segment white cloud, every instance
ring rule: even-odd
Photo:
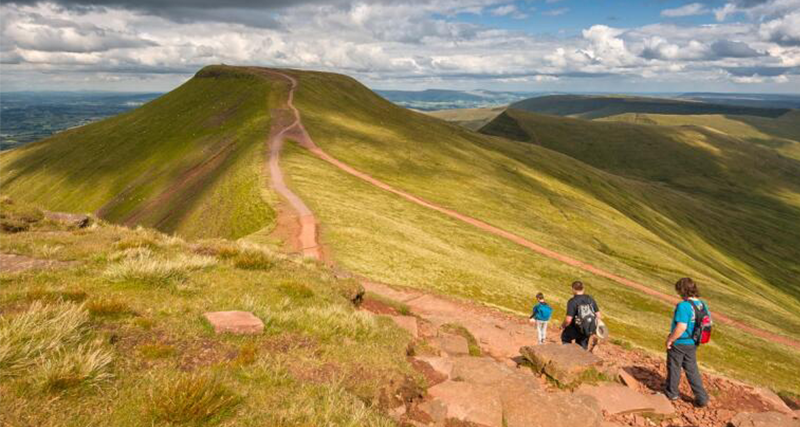
[[[710,12],[702,3],[692,3],[676,8],[670,9],[666,9],[661,11],[661,16],[668,17],[679,17],[694,16],[699,15],[706,14]]]

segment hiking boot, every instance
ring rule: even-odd
[[[708,401],[696,401],[695,403],[695,407],[698,408],[704,408],[708,406]]]

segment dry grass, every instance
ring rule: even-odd
[[[219,378],[206,374],[185,374],[176,378],[169,378],[157,384],[150,392],[150,407],[152,415],[157,420],[175,424],[198,423],[204,422],[227,415],[239,404],[240,398],[228,389]]]
[[[216,259],[206,256],[182,254],[174,259],[165,259],[154,255],[148,251],[139,251],[136,256],[124,258],[118,263],[110,265],[105,272],[105,276],[113,282],[138,282],[156,286],[165,286],[175,282],[180,282],[185,280],[190,272],[211,267],[216,265]]]
[[[81,384],[97,384],[112,377],[109,371],[113,356],[100,342],[90,341],[91,331],[88,327],[89,315],[83,306],[65,302],[47,305],[36,300],[24,313],[8,319],[0,317],[0,378],[25,376],[36,380],[38,384],[48,391],[57,391]]]
[[[135,312],[125,303],[116,299],[101,297],[99,298],[93,298],[86,302],[85,307],[92,316],[102,316],[109,317],[122,316],[132,314]]]

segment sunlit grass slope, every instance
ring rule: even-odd
[[[767,117],[777,117],[789,111],[788,109],[751,107],[720,104],[713,104],[695,101],[664,98],[629,96],[565,95],[552,95],[526,99],[512,104],[511,108],[551,115],[570,116],[592,119],[628,113],[681,114],[734,114]]]
[[[429,111],[424,112],[424,113],[437,118],[451,122],[472,130],[478,130],[505,110],[505,107],[494,107],[490,108],[470,108]]]
[[[770,282],[766,276],[779,273],[756,270],[745,255],[708,238],[706,226],[750,227],[738,221],[747,216],[738,213],[736,220],[714,225],[721,212],[665,185],[605,172],[567,156],[533,144],[485,136],[387,103],[350,78],[334,74],[297,73],[300,83],[296,99],[307,128],[316,142],[332,155],[399,188],[519,234],[546,246],[668,292],[676,277],[691,275],[703,282],[707,297],[721,310],[766,329],[797,337],[800,325],[797,289]],[[365,196],[345,182],[327,194],[335,200],[323,205],[314,186],[331,186],[336,181],[326,177],[304,187],[293,182],[322,219],[323,241],[330,245],[336,260],[354,270],[390,282],[462,293],[479,300],[517,309],[529,303],[530,292],[562,286],[573,277],[585,277],[591,284],[600,280],[575,271],[557,278],[546,271],[560,271],[559,263],[522,251],[514,263],[509,247],[490,241],[475,242],[451,230],[470,227],[460,224],[443,227],[448,245],[437,249],[448,252],[451,245],[483,252],[482,262],[465,256],[462,263],[421,248],[417,255],[393,251],[398,244],[426,247],[437,240],[429,235],[398,231],[432,222],[429,216],[390,209],[385,232],[372,221],[341,210]],[[622,298],[626,311],[637,310],[638,299]],[[384,207],[377,202],[367,202],[362,209],[380,211]],[[533,279],[514,283],[507,276]],[[763,249],[757,256],[769,259],[771,253]],[[651,334],[648,339],[654,344],[661,339]],[[482,233],[471,229],[470,236]]]
[[[0,186],[6,194],[56,210],[85,212],[96,211],[104,218],[114,222],[142,224],[188,236],[240,237],[269,225],[274,215],[271,207],[262,200],[261,193],[264,183],[261,174],[270,122],[269,108],[278,106],[286,96],[285,87],[249,69],[217,66],[205,68],[181,87],[133,111],[96,123],[63,132],[45,140],[0,154]]]
[[[704,127],[763,146],[772,148],[784,156],[800,160],[800,111],[795,110],[776,118],[733,115],[680,115],[628,113],[604,118],[600,120],[609,120],[645,124],[655,124],[669,126],[697,126]]]
[[[730,279],[748,287],[772,287],[781,289],[797,301],[800,295],[797,278],[800,273],[800,190],[800,162],[777,153],[770,148],[703,127],[693,126],[675,127],[551,117],[510,109],[481,130],[488,134],[505,135],[561,152],[607,172],[643,181],[656,187],[640,201],[654,211],[669,216],[673,223],[668,228],[651,223],[647,215],[637,215],[638,208],[610,201],[616,208],[654,232],[683,252],[722,272]],[[688,232],[697,233],[723,257],[711,256],[707,249],[681,237]],[[739,267],[725,266],[727,260],[737,260]]]
[[[74,263],[61,269],[0,274],[0,424],[12,426],[79,426],[96,425],[125,427],[186,425],[277,426],[395,426],[386,414],[398,387],[407,386],[411,392],[423,384],[405,360],[411,337],[388,320],[357,310],[349,300],[359,286],[355,281],[335,278],[331,271],[316,264],[290,259],[257,246],[221,240],[188,241],[140,228],[136,230],[105,224],[71,232],[45,223],[37,231],[0,235],[0,252]],[[203,317],[204,311],[241,310],[251,311],[265,323],[265,332],[253,336],[217,335]]]

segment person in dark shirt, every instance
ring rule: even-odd
[[[566,316],[561,326],[562,330],[561,339],[563,344],[576,343],[587,350],[590,340],[593,333],[585,333],[582,328],[577,324],[588,317],[593,317],[592,321],[595,323],[595,331],[597,322],[601,319],[601,312],[595,300],[589,295],[584,294],[584,284],[580,281],[574,281],[571,286],[574,296],[569,300],[567,305]]]

